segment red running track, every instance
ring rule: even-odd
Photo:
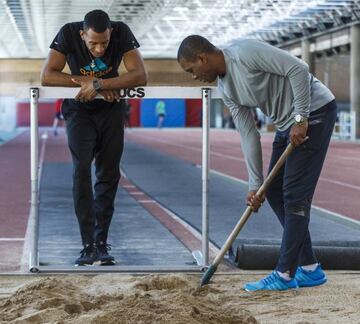
[[[14,271],[19,270],[19,263],[22,253],[29,212],[30,186],[30,169],[29,164],[30,150],[28,133],[23,133],[10,141],[0,146],[0,237],[0,271]]]
[[[356,220],[360,220],[360,144],[342,142],[333,140],[330,145],[327,157],[318,184],[313,201],[314,205]],[[200,129],[190,130],[149,130],[135,129],[126,132],[126,139],[155,149],[192,163],[201,164],[202,134]],[[230,130],[210,130],[210,169],[247,181],[248,178],[245,163],[240,144],[240,137],[236,131]],[[264,173],[265,175],[270,160],[272,141],[274,134],[262,134],[261,140],[262,144],[264,165]]]
[[[30,136],[29,131],[26,131],[10,141],[0,146],[0,249],[0,272],[11,272],[20,270],[20,262],[23,252],[24,241],[28,222],[30,203]],[[69,162],[70,158],[63,129],[60,132],[61,136],[54,137],[50,131],[48,141],[52,144],[47,146],[44,158],[45,162]],[[42,139],[39,146],[42,147]]]

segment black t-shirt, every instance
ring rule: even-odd
[[[140,46],[130,29],[124,22],[111,22],[112,31],[109,44],[104,55],[99,58],[93,58],[85,43],[80,36],[80,32],[83,28],[83,22],[68,23],[62,27],[49,47],[65,55],[72,75],[86,76],[92,76],[105,79],[118,76],[118,69],[122,59],[123,55],[127,52]],[[96,100],[86,103],[81,103],[74,100],[66,100],[63,104],[80,107],[84,105],[84,108],[93,109],[99,107],[112,106],[112,103],[108,103],[103,100]]]

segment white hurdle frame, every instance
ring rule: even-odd
[[[123,99],[156,99],[160,98],[169,99],[202,99],[202,234],[202,253],[199,251],[193,251],[193,257],[197,256],[196,260],[200,266],[207,267],[209,263],[209,205],[208,201],[209,185],[209,179],[210,145],[209,136],[211,99],[221,99],[221,95],[216,87],[167,87],[141,87],[143,93],[143,97],[136,96],[137,91],[140,87],[132,89]],[[33,273],[39,272],[38,244],[39,234],[39,185],[38,181],[39,171],[39,145],[38,122],[38,103],[40,99],[74,98],[78,92],[80,88],[50,87],[31,87],[30,92],[31,115],[30,119],[31,147],[31,206],[29,223],[31,227],[30,249],[29,260],[29,271]],[[17,91],[17,98],[29,98],[29,88],[19,88]]]

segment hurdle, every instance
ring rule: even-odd
[[[192,254],[197,263],[197,270],[205,269],[209,264],[209,203],[208,199],[209,189],[210,141],[209,135],[210,123],[211,99],[222,99],[221,95],[217,88],[213,86],[207,87],[179,87],[160,86],[156,87],[139,87],[119,90],[121,99],[156,99],[160,98],[169,99],[202,99],[202,213],[201,250],[192,251]],[[29,271],[34,274],[42,271],[39,262],[38,249],[39,229],[39,160],[38,106],[39,99],[75,98],[80,88],[54,87],[30,87],[30,93],[28,87],[17,88],[17,98],[30,98],[30,170],[31,192],[29,222],[30,234]],[[194,267],[186,267],[182,269],[172,267],[155,269],[150,267],[143,267],[140,269],[136,267],[122,267],[114,266],[103,269],[103,267],[94,267],[94,271],[105,272],[153,272],[182,271],[195,270]],[[74,269],[70,271],[83,272],[92,272],[88,267],[79,267],[87,269]],[[66,272],[66,269],[55,269],[51,272]]]

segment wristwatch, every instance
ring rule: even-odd
[[[98,79],[94,79],[93,82],[93,86],[95,91],[97,91],[97,92],[101,90],[102,86],[101,88],[101,84],[99,80]]]
[[[299,114],[296,114],[294,117],[294,121],[296,125],[300,125],[304,124],[304,123],[307,119],[307,118]]]

